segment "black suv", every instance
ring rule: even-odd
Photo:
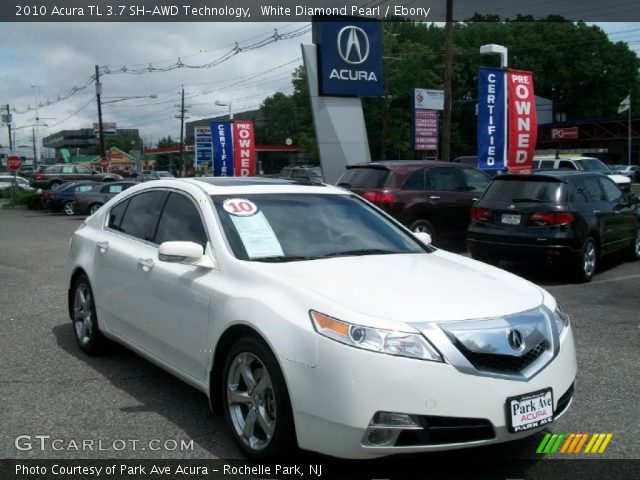
[[[323,183],[323,174],[321,168],[316,165],[292,165],[284,167],[280,174],[280,178],[307,181],[318,183]]]
[[[589,282],[593,276],[600,256],[625,249],[634,260],[640,258],[640,238],[638,198],[624,192],[604,174],[563,171],[550,171],[527,175],[497,176],[471,210],[472,221],[468,229],[467,244],[473,258],[493,263],[503,260],[543,260],[548,264],[565,263],[570,265],[579,281]]]

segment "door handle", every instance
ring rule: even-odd
[[[100,250],[101,253],[105,253],[109,248],[109,242],[107,241],[100,241],[96,243],[98,244],[97,245]]]
[[[438,196],[430,196],[429,199],[439,199],[442,197]]]
[[[141,265],[143,270],[146,272],[150,270],[154,267],[154,263],[152,259],[150,258],[138,258],[137,261],[138,265]]]
[[[598,214],[600,214],[600,211],[598,210],[594,210],[593,213],[597,215]]]
[[[471,199],[473,200],[471,201],[475,201],[474,202],[479,200],[479,197],[475,197]]]

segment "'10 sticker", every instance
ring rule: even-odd
[[[224,201],[223,205],[223,209],[228,213],[235,216],[249,216],[254,215],[258,211],[257,207],[254,203],[249,200],[245,199],[232,198]]]

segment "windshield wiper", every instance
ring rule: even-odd
[[[534,203],[544,203],[542,200],[533,198],[515,198],[511,200],[514,203],[525,203],[529,202]]]
[[[371,248],[366,249],[357,249],[337,252],[333,252],[322,255],[322,258],[326,258],[344,256],[351,256],[372,255],[389,254],[400,253],[400,252],[381,249]]]
[[[294,261],[316,260],[320,257],[308,256],[269,256],[267,257],[260,257],[252,258],[249,260],[261,262],[279,263]]]

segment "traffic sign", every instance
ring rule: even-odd
[[[99,162],[101,168],[105,169],[108,168],[110,162],[109,161],[107,158],[103,157],[102,159],[101,157],[100,164]]]
[[[9,156],[7,159],[7,168],[12,172],[16,172],[20,170],[22,164],[22,160],[17,156]]]

